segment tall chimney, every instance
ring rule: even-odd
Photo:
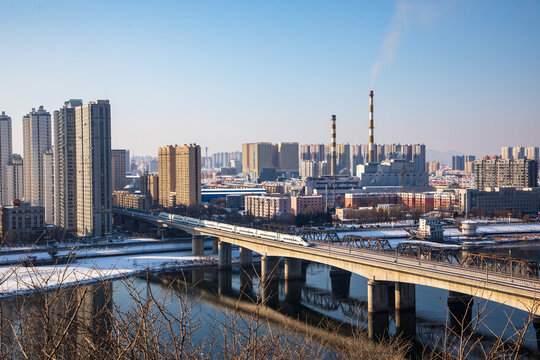
[[[369,162],[376,162],[376,153],[374,141],[374,133],[373,112],[373,90],[371,90],[369,94],[370,99],[369,126]]]
[[[336,174],[336,165],[337,161],[336,146],[336,115],[332,115],[331,120],[331,161],[330,174],[333,176],[337,175]]]

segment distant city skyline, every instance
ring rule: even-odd
[[[428,149],[478,155],[499,154],[502,146],[539,146],[540,120],[540,40],[540,1],[502,2],[429,2],[425,1],[310,3],[273,2],[269,3],[234,2],[211,2],[199,3],[164,1],[152,2],[96,1],[91,3],[60,1],[51,2],[1,2],[0,11],[3,15],[3,54],[0,65],[3,70],[0,109],[12,118],[13,152],[23,154],[22,117],[41,105],[51,113],[71,98],[108,99],[111,104],[112,147],[130,149],[133,155],[157,155],[157,148],[163,144],[197,143],[211,153],[240,150],[243,143],[260,141],[279,142],[295,141],[301,144],[330,143],[330,115],[337,114],[337,143],[367,144],[369,89],[374,88],[375,143],[425,143]],[[99,8],[99,16],[88,8]],[[21,27],[25,22],[36,26]]]

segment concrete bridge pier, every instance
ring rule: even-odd
[[[465,294],[453,291],[449,291],[447,302],[450,320],[450,325],[453,330],[457,332],[463,331],[469,328],[469,326],[472,320],[472,308],[474,300],[472,295]]]
[[[286,281],[289,280],[302,280],[302,262],[300,259],[292,258],[285,258],[284,275]]]
[[[239,258],[240,266],[243,268],[251,267],[252,266],[253,258],[252,250],[243,247],[239,247],[239,254],[240,260]]]
[[[193,235],[192,238],[192,255],[196,256],[200,256],[204,255],[204,237],[200,235]]]
[[[404,283],[400,282],[395,282],[395,310],[414,309],[415,307],[415,285],[413,284]]]
[[[218,243],[219,239],[215,237],[213,237],[212,240],[212,254],[218,254]]]
[[[279,257],[277,257],[262,255],[261,258],[261,281],[264,283],[273,282],[278,280],[279,270]]]
[[[335,267],[331,267],[329,276],[331,281],[332,294],[337,298],[343,299],[348,297],[349,295],[350,286],[351,272]]]
[[[218,246],[218,269],[224,269],[229,268],[231,267],[232,255],[232,248],[231,244],[223,242],[224,241],[219,241]]]
[[[367,280],[368,306],[368,312],[372,313],[381,312],[387,312],[389,307],[388,304],[388,281],[383,281]]]

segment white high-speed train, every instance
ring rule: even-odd
[[[238,226],[206,220],[201,220],[185,216],[164,213],[160,213],[158,218],[167,221],[183,223],[201,227],[205,227],[236,233],[242,235],[248,235],[265,239],[305,246],[310,246],[310,243],[299,236],[279,233]]]

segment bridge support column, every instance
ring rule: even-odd
[[[302,262],[300,259],[292,258],[287,258],[289,257],[285,258],[284,274],[285,280],[301,280],[302,278]]]
[[[231,267],[232,253],[231,255],[232,249],[232,248],[231,244],[223,242],[224,241],[219,241],[218,246],[218,267],[219,269],[223,269]]]
[[[332,293],[338,298],[343,299],[349,297],[350,284],[351,274],[350,272],[336,267],[332,267],[329,274],[331,282]]]
[[[250,267],[252,264],[253,259],[252,250],[243,247],[239,247],[239,258],[240,266],[243,267]]]
[[[388,282],[383,281],[367,280],[368,306],[368,312],[388,312]]]
[[[218,254],[218,238],[214,238],[216,237],[212,238],[212,254]]]
[[[413,284],[404,283],[400,282],[395,282],[395,310],[411,309],[415,309],[415,285]]]
[[[449,291],[448,299],[447,302],[450,319],[450,326],[456,331],[464,331],[468,329],[470,324],[472,320],[472,308],[474,300],[473,296],[453,291]]]
[[[204,237],[200,235],[193,235],[192,238],[192,255],[197,256],[205,255],[204,254]]]
[[[275,257],[263,255],[261,258],[261,282],[270,282],[274,281],[278,279],[278,275],[279,269],[278,270],[279,262],[279,257]]]

